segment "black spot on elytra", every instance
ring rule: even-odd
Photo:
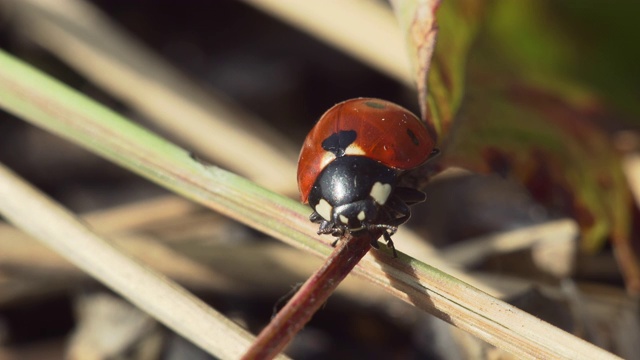
[[[418,139],[414,133],[409,129],[407,129],[407,133],[414,145],[418,146],[420,143]]]
[[[322,146],[324,150],[334,153],[336,157],[344,156],[345,151],[347,147],[355,141],[357,134],[355,130],[345,130],[333,134],[326,139],[322,142]]]
[[[384,109],[385,107],[386,106],[382,103],[377,102],[373,101],[366,101],[364,104],[369,107],[377,109]]]

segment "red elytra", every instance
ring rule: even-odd
[[[377,161],[389,167],[401,170],[408,170],[423,164],[429,157],[435,144],[423,122],[408,110],[396,104],[384,100],[372,98],[356,98],[339,103],[334,106],[324,113],[320,119],[306,137],[299,157],[297,178],[302,202],[307,203],[309,194],[317,177],[327,164],[334,160],[337,156],[323,148],[322,143],[331,136],[341,131],[350,130],[355,131],[356,137],[354,142],[347,149],[344,155],[364,156]]]

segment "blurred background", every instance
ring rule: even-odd
[[[608,7],[597,1],[529,1],[515,2],[487,1],[440,10],[460,17],[441,20],[441,40],[472,32],[466,52],[439,45],[434,60],[449,89],[461,93],[442,140],[444,156],[429,172],[439,172],[425,188],[429,201],[416,207],[409,227],[427,247],[436,249],[445,261],[500,290],[506,301],[627,359],[640,358],[640,334],[637,289],[629,285],[634,264],[620,264],[611,234],[627,234],[617,239],[631,253],[639,248],[633,225],[637,211],[632,192],[638,173],[637,155],[640,77],[636,2],[624,1]],[[354,45],[339,45],[319,36],[302,20],[285,19],[259,1],[71,1],[1,0],[0,5],[0,47],[81,92],[219,166],[241,174],[273,190],[295,197],[295,161],[304,137],[323,112],[336,103],[354,97],[379,97],[419,112],[417,96],[410,80],[400,32],[391,40],[380,37],[381,57],[400,58],[396,69],[362,57]],[[253,230],[175,196],[144,179],[0,110],[0,161],[77,214],[147,264],[172,277],[215,308],[256,334],[320,262]],[[0,359],[209,359],[205,354],[10,225],[0,222]],[[294,358],[443,359],[511,357],[502,352],[388,295],[359,279],[348,279],[286,350]],[[349,28],[376,26],[387,36],[394,17],[385,1],[352,1],[345,8],[327,3],[327,11]],[[202,124],[221,122],[220,128],[191,123],[202,108]],[[603,222],[604,231],[596,232],[587,223]],[[396,240],[399,251],[411,247]],[[301,10],[321,18],[313,9]],[[484,173],[477,175],[458,166]]]

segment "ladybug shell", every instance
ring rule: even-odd
[[[299,158],[297,178],[302,200],[305,204],[316,179],[325,166],[339,156],[363,156],[377,161],[391,168],[402,170],[407,170],[417,167],[427,160],[434,146],[434,142],[423,122],[407,109],[388,101],[371,98],[356,98],[339,103],[325,112],[306,138]]]

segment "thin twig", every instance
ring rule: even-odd
[[[273,318],[268,326],[262,330],[242,359],[270,359],[279,354],[292,339],[305,325],[333,292],[339,284],[350,272],[353,268],[370,249],[371,236],[367,234],[362,236],[345,238],[338,242],[338,246],[327,259],[321,268],[314,273],[303,285],[280,312]]]

